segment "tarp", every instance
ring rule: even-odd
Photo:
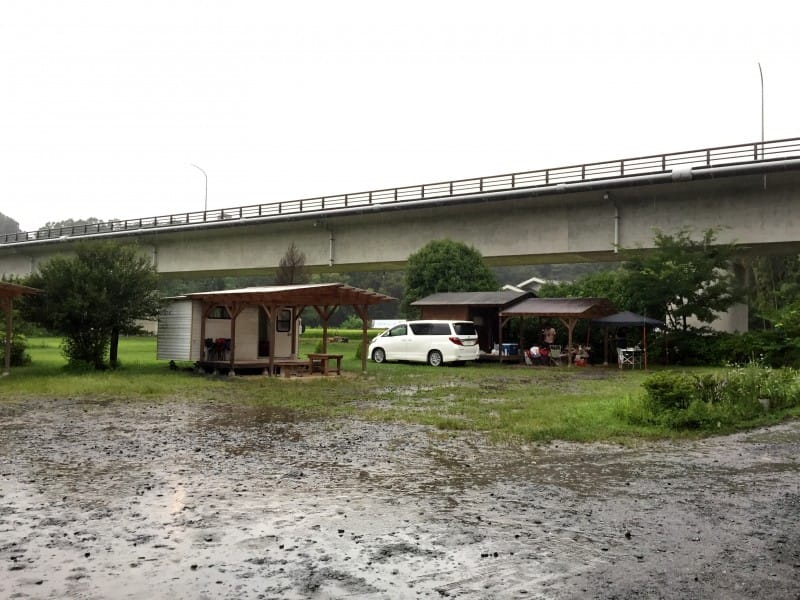
[[[604,364],[608,364],[608,349],[607,328],[632,327],[642,327],[642,337],[644,349],[644,368],[647,369],[647,338],[646,329],[648,326],[657,327],[662,327],[665,325],[663,321],[641,315],[628,311],[624,311],[612,315],[592,320],[592,323],[602,326],[606,329],[606,338],[604,344]]]
[[[651,326],[663,327],[665,325],[663,321],[641,315],[628,311],[624,311],[612,315],[592,320],[593,323],[600,325],[612,327],[616,326],[621,327],[629,326],[629,327],[646,325]]]

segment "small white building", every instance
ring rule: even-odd
[[[273,374],[282,367],[288,368],[309,364],[298,356],[300,328],[300,315],[305,308],[312,307],[319,314],[323,328],[323,355],[327,347],[327,324],[330,317],[340,305],[352,306],[363,322],[362,368],[366,370],[366,357],[368,308],[373,304],[394,300],[391,297],[338,283],[258,287],[195,293],[169,299],[159,315],[157,342],[157,358],[162,360],[193,361],[202,370],[227,370],[230,374],[238,370],[260,369],[269,374]]]
[[[168,304],[162,308],[159,316],[157,344],[157,358],[165,360],[196,361],[208,361],[229,360],[232,348],[233,325],[230,310],[222,304],[205,311],[206,305],[203,301],[186,297],[170,298]],[[299,338],[299,317],[295,318],[291,308],[279,308],[274,325],[270,328],[269,318],[262,307],[253,305],[242,308],[236,316],[236,350],[237,360],[250,360],[267,359],[271,355],[277,358],[297,357]]]

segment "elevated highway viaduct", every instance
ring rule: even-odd
[[[180,278],[261,274],[274,270],[292,242],[306,255],[306,265],[316,272],[401,269],[410,254],[432,239],[450,238],[473,245],[492,266],[617,260],[617,248],[647,248],[652,243],[654,226],[668,232],[689,226],[698,232],[710,227],[720,228],[718,241],[739,243],[744,250],[757,253],[800,252],[800,138],[699,150],[520,173],[294,201],[149,218],[0,236],[0,275],[25,275],[56,253],[68,253],[79,239],[108,239],[138,242],[163,276]]]

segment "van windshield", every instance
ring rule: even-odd
[[[453,324],[454,330],[457,335],[473,336],[478,334],[473,322],[458,322]]]

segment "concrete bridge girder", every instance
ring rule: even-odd
[[[136,239],[165,276],[194,277],[264,273],[274,270],[292,241],[306,256],[307,265],[314,271],[384,270],[402,268],[408,256],[433,239],[450,238],[468,243],[480,251],[490,265],[616,261],[615,244],[628,248],[647,248],[652,242],[654,226],[669,232],[688,226],[699,232],[710,227],[720,227],[719,242],[737,242],[760,252],[800,250],[800,169],[771,173],[766,181],[762,174],[635,185],[596,182],[589,190],[551,189],[468,196],[455,199],[369,207],[347,213],[311,214],[257,222],[235,221],[215,226],[139,231],[112,239]],[[70,252],[74,238],[41,243],[0,247],[0,273],[25,275],[54,253]]]

